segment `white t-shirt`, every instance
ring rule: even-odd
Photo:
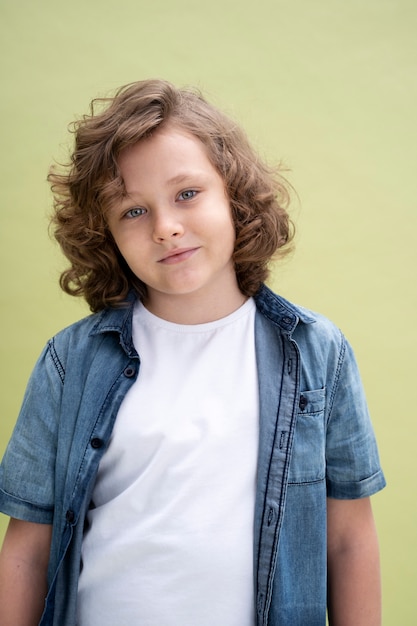
[[[94,506],[88,516],[90,526],[84,537],[82,552],[83,566],[79,581],[78,626],[254,626],[253,557],[253,528],[258,437],[258,386],[254,334],[255,302],[250,298],[243,306],[225,318],[201,325],[179,325],[157,318],[138,303],[134,312],[134,342],[141,359],[139,377],[122,402],[109,446],[101,462],[92,498]]]

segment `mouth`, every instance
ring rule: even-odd
[[[167,264],[173,264],[181,262],[187,260],[200,248],[196,247],[191,248],[182,248],[174,249],[165,254],[161,259],[159,259],[158,263]]]

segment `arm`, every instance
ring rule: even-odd
[[[50,550],[52,527],[48,525],[33,523],[11,518],[0,554],[0,625],[5,626],[35,626],[39,623],[44,607],[44,603],[47,590],[47,569]]]
[[[369,497],[353,500],[338,500],[329,498],[327,502],[328,544],[328,602],[329,622],[331,626],[381,626],[381,597],[378,541]]]

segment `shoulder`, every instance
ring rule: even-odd
[[[61,353],[67,351],[72,348],[79,347],[91,343],[92,334],[103,313],[97,313],[85,317],[64,328],[55,334],[48,342],[48,348],[53,351],[55,350]]]
[[[330,320],[323,315],[300,305],[292,303],[263,285],[255,297],[258,310],[262,315],[296,340],[305,337],[315,337],[319,341],[325,341],[333,340],[339,343],[343,340],[343,335],[339,328]]]
[[[301,306],[294,304],[274,293],[264,286],[256,296],[258,310],[263,321],[258,324],[258,332],[262,333],[267,342],[273,340],[274,335],[282,341],[295,342],[300,358],[302,376],[309,380],[309,385],[315,384],[317,388],[327,386],[334,387],[338,382],[343,369],[356,369],[356,363],[353,351],[341,330],[330,320],[323,315]]]
[[[97,313],[91,314],[63,329],[53,336],[48,343],[48,349],[52,352],[56,352],[60,357],[74,352],[79,355],[84,352],[94,352],[101,343],[109,341],[119,348],[122,347],[126,353],[131,354],[134,350],[132,340],[132,314],[136,297],[130,297],[128,302],[119,308],[109,308]]]

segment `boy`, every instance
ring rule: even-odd
[[[325,625],[327,603],[331,626],[380,625],[378,548],[369,497],[385,485],[354,356],[342,334],[325,318],[288,303],[264,286],[268,262],[277,251],[285,251],[292,238],[285,185],[256,156],[239,127],[198,95],[152,79],[124,87],[99,110],[75,124],[76,145],[68,171],[49,173],[55,197],[55,235],[71,265],[61,276],[61,287],[70,294],[84,296],[95,314],[58,334],[48,343],[32,374],[17,425],[2,462],[0,477],[0,507],[11,519],[0,558],[0,621],[2,625],[117,626],[278,626]]]

